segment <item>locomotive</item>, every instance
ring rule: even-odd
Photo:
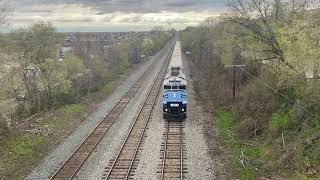
[[[186,78],[183,67],[182,61],[181,48],[180,41],[176,41],[176,43],[172,55],[166,75],[163,84],[163,114],[164,118],[180,118],[185,119],[187,111],[187,83]]]

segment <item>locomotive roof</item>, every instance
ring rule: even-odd
[[[165,79],[163,84],[166,85],[187,85],[187,81],[186,80],[185,75],[184,73],[180,73],[179,76],[170,76],[170,74],[167,74],[167,75]]]
[[[175,45],[173,53],[171,59],[168,69],[168,71],[165,77],[164,81],[164,85],[187,85],[186,77],[183,70],[182,65],[181,46],[180,41],[177,41]],[[172,70],[173,72],[174,68],[179,68],[178,73],[177,75],[173,75]]]
[[[181,69],[183,65],[182,64],[181,46],[180,41],[176,41],[176,42],[172,55],[169,66],[169,69],[171,69],[171,67],[181,67]]]

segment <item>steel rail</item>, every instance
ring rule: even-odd
[[[180,160],[180,180],[184,179],[183,178],[183,155],[184,157],[183,150],[183,142],[182,137],[183,139],[182,135],[183,131],[182,133],[182,122],[180,122],[180,129],[179,127],[180,131],[180,155],[181,153]]]
[[[184,156],[183,151],[183,122],[179,122],[173,121],[175,122],[168,121],[166,127],[166,132],[165,136],[163,153],[162,160],[162,164],[161,169],[162,167],[160,179],[162,180],[166,179],[165,176],[165,174],[170,174],[170,173],[167,168],[168,168],[166,164],[167,164],[167,160],[171,159],[175,159],[171,157],[169,159],[168,156],[168,147],[170,132],[170,128],[174,128],[173,129],[176,127],[170,127],[170,125],[176,126],[174,125],[177,125],[172,123],[178,123],[179,125],[179,129],[178,127],[179,133],[179,147],[178,151],[180,152],[180,164],[179,171],[180,171],[179,175],[179,179],[182,180],[183,180],[183,160]],[[175,174],[176,174],[175,170],[173,168],[172,172]],[[171,136],[175,137],[176,135],[174,134]],[[174,177],[170,177],[171,180]],[[177,179],[177,177],[174,178]]]
[[[158,61],[154,60],[148,67],[147,69],[139,78],[120,99],[113,107],[97,125],[94,129],[84,140],[68,158],[62,164],[54,173],[49,179],[72,179],[76,174],[91,154],[104,135],[106,134],[115,121],[119,116],[130,101],[137,92],[142,85],[144,80],[150,72],[152,68]],[[164,53],[171,44],[171,40],[156,56],[155,58],[158,59],[160,55]],[[90,144],[89,138],[93,136],[94,142]],[[94,138],[94,133],[98,133],[98,138]],[[81,148],[83,148],[85,152],[80,152]],[[86,148],[86,143],[88,143],[89,148]],[[100,131],[99,128],[103,128]],[[73,160],[74,158],[74,162],[70,162]],[[69,167],[72,170],[68,170]]]
[[[169,128],[169,121],[166,127],[166,134],[165,138],[164,147],[162,161],[163,161],[162,166],[161,176],[160,179],[163,180],[164,178],[164,174],[165,166],[167,155],[167,144],[168,140]]]

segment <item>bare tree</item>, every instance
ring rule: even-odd
[[[231,0],[228,5],[231,8],[232,12],[226,19],[230,21],[239,25],[246,31],[245,35],[254,39],[266,45],[266,48],[262,51],[267,52],[270,56],[262,60],[272,60],[276,59],[282,61],[280,62],[285,62],[283,52],[278,42],[277,36],[272,27],[271,19],[272,9],[273,2],[269,0]]]
[[[84,75],[87,79],[88,80],[87,85],[87,94],[89,94],[91,90],[94,86],[94,81],[99,78],[102,74],[97,70],[100,68],[106,66],[106,62],[105,61],[107,57],[106,55],[107,49],[104,48],[104,42],[96,36],[88,34],[81,34],[83,35],[78,35],[78,38],[75,42],[73,49],[74,53],[81,59],[85,69],[85,73]]]
[[[5,24],[7,19],[6,19],[10,10],[8,4],[6,0],[0,0],[0,26],[4,25]]]
[[[312,0],[290,0],[289,4],[290,6],[290,11],[293,12],[305,11],[308,8],[313,4],[316,3]]]
[[[313,0],[291,0],[287,1],[281,0],[230,0],[228,4],[232,12],[227,16],[227,20],[238,25],[244,30],[242,31],[236,30],[234,33],[248,37],[264,45],[262,49],[257,49],[251,50],[257,53],[263,54],[264,57],[258,58],[255,60],[277,60],[292,69],[293,67],[286,61],[282,47],[280,45],[279,37],[276,31],[277,26],[283,19],[281,18],[286,17],[287,24],[297,15],[303,15],[304,12],[314,4]]]
[[[141,62],[142,49],[143,39],[139,37],[136,37],[132,39],[130,43],[129,60],[130,61],[134,64],[136,64],[140,62]]]

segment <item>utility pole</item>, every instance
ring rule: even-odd
[[[233,88],[232,86],[233,91],[232,92],[233,100],[236,96],[236,68],[241,67],[245,67],[245,65],[238,65],[234,64],[232,65],[228,65],[224,67],[231,67],[233,68],[232,72],[233,70],[233,75],[231,76],[233,76],[232,80]]]
[[[234,62],[233,67],[233,100],[236,96],[236,66],[234,65],[236,65]]]
[[[200,62],[202,59],[202,55],[201,52],[202,54],[201,49],[201,45],[199,45],[199,58]]]
[[[241,53],[239,49],[240,48],[234,48],[234,51],[232,52],[236,53],[234,55],[233,63],[232,65],[228,65],[224,67],[232,67],[232,94],[234,100],[236,96],[236,68],[241,67],[245,67],[245,65],[241,65],[239,64],[241,59]]]

